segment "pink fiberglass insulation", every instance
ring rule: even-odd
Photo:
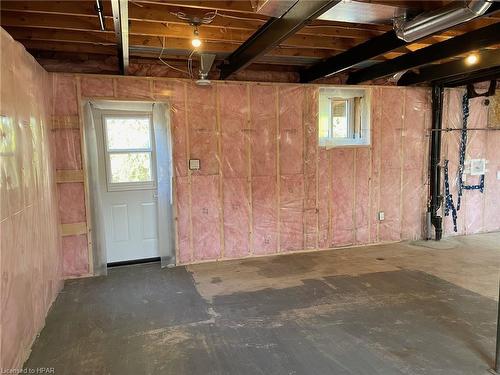
[[[317,138],[318,94],[319,86],[311,85],[304,86],[250,83],[216,83],[209,87],[199,87],[185,80],[107,77],[121,90],[114,92],[117,100],[152,97],[156,100],[168,101],[173,139],[173,155],[175,170],[176,227],[178,262],[183,264],[208,260],[263,255],[296,250],[421,238],[426,210],[428,139],[426,131],[430,123],[429,90],[386,87],[371,87],[371,146],[344,149],[318,147]],[[466,194],[459,226],[471,232],[486,230],[486,214],[490,230],[497,228],[494,210],[489,208],[496,205],[494,194],[497,184],[491,175],[486,175],[488,185],[481,202]],[[55,130],[56,148],[63,150],[57,164],[60,169],[80,169],[78,129]],[[451,90],[445,94],[450,107],[445,108],[444,126],[461,127],[461,90]],[[482,145],[493,137],[471,137],[470,152],[487,158],[493,167],[495,147]],[[443,153],[449,156],[451,169],[457,170],[458,133],[443,135]],[[83,91],[107,96],[111,87],[108,81],[104,87],[84,76],[80,76]],[[70,96],[75,86],[64,74],[55,80]],[[201,170],[188,171],[188,158],[200,159]],[[484,116],[474,115],[477,109],[473,103],[471,121],[484,122]],[[64,115],[71,116],[72,99],[65,106]],[[380,210],[386,215],[383,221],[377,220]],[[450,221],[445,218],[446,231],[450,234]],[[18,193],[20,203],[24,198],[24,190]],[[477,212],[477,204],[484,206],[484,212]]]
[[[304,90],[299,86],[294,86],[286,87],[280,87],[279,94],[279,166],[280,174],[283,175],[303,173],[304,156],[303,153],[303,126],[302,119],[304,96]]]
[[[152,81],[145,79],[136,79],[131,77],[129,78],[117,78],[115,82],[116,82],[116,97],[123,99],[151,99],[151,87]]]
[[[200,159],[201,169],[192,173],[196,175],[215,175],[219,173],[218,146],[218,135],[216,119],[216,113],[215,90],[214,86],[202,87],[192,84],[188,84],[187,109],[189,136],[189,143],[190,159]]]
[[[330,214],[331,198],[330,193],[331,171],[329,153],[326,149],[322,148],[318,151],[318,247],[324,249],[329,247],[330,219]]]
[[[277,111],[276,113],[277,99],[276,88],[272,85],[250,85],[250,107],[251,129],[251,164],[252,176],[276,176],[277,154]]]
[[[382,88],[376,88],[378,87],[372,89],[371,102],[372,107],[371,110],[371,165],[370,188],[370,242],[375,243],[380,241],[379,234],[379,223],[378,216],[380,200],[380,185],[381,157],[382,128],[381,123],[381,116],[383,105]]]
[[[54,116],[65,115],[78,115],[78,107],[76,85],[76,81],[72,75],[58,74],[54,76],[54,100],[53,104],[54,108]]]
[[[257,177],[252,177],[252,200],[253,212],[252,210],[253,219],[252,244],[253,254],[258,255],[271,254],[276,252],[278,248],[278,196],[276,178],[275,176],[259,176]]]
[[[340,148],[331,150],[331,167],[333,177],[331,181],[331,187],[330,191],[331,197],[331,211],[332,229],[330,247],[336,246],[349,245],[354,244],[354,196],[355,192],[354,188],[355,158],[355,149],[350,149]]]
[[[457,202],[458,193],[457,184],[457,175],[460,140],[459,132],[451,132],[442,135],[442,154],[442,159],[448,159],[449,179],[450,194],[454,197],[455,205]],[[443,121],[443,127],[448,128],[462,128],[462,100],[463,90],[446,90],[445,95]],[[463,212],[458,214],[457,225],[457,233],[453,229],[453,223],[451,215],[443,217],[443,227],[445,235],[456,235],[465,234],[464,217]]]
[[[219,258],[221,251],[221,234],[220,236],[221,224],[220,218],[221,202],[219,196],[219,176],[205,176],[199,175],[197,176],[192,176],[191,183],[192,192],[191,197],[192,206],[191,210],[192,216],[192,235],[194,260],[198,261]]]
[[[444,224],[445,235],[470,234],[500,229],[500,222],[498,212],[499,202],[494,197],[499,188],[496,178],[496,168],[490,168],[498,163],[498,147],[492,145],[498,137],[497,132],[479,131],[470,130],[468,134],[467,150],[465,157],[466,162],[472,159],[486,159],[488,163],[485,179],[485,188],[483,194],[478,190],[463,190],[461,207],[458,212],[457,227],[457,233],[453,229],[452,215],[445,217]],[[450,192],[456,206],[458,196],[457,181],[458,183],[457,172],[459,159],[460,137],[460,132],[456,131],[443,134],[443,141],[444,145],[442,159],[448,159]],[[461,129],[463,125],[462,98],[465,90],[446,90],[445,95],[445,111],[442,126]],[[484,98],[475,98],[469,100],[469,109],[468,128],[486,129],[488,120],[487,115],[488,108],[484,104]],[[466,173],[464,184],[470,185],[479,184],[479,177]]]
[[[355,235],[354,242],[357,244],[364,244],[369,243],[370,239],[369,227],[370,215],[370,209],[369,205],[370,201],[370,171],[371,153],[369,148],[357,148],[355,151],[355,161],[354,184],[355,191],[354,202],[354,219]]]
[[[304,194],[303,175],[301,174],[283,175],[280,178],[280,251],[283,252],[294,250],[300,250],[304,248],[304,242],[303,238],[304,234],[303,211]]]
[[[402,238],[415,240],[421,238],[423,233],[422,230],[424,224],[427,195],[428,188],[421,183],[425,179],[426,173],[425,167],[427,159],[426,153],[421,151],[428,149],[428,143],[425,134],[426,130],[430,125],[429,108],[430,104],[427,90],[420,89],[405,92],[404,125],[402,142],[403,171],[402,192]]]
[[[46,314],[62,285],[62,257],[59,233],[58,209],[50,137],[50,129],[52,110],[52,80],[49,74],[27,53],[22,45],[14,41],[4,30],[0,29],[2,52],[0,56],[0,74],[2,81],[0,88],[0,105],[2,109],[0,125],[0,132],[3,136],[0,169],[1,212],[0,231],[0,273],[2,277],[0,297],[1,312],[0,319],[0,367],[4,369],[19,369],[27,358],[32,342],[43,326]]]
[[[249,163],[248,162],[249,158],[248,105],[247,101],[241,99],[247,97],[247,89],[245,85],[218,84],[218,109],[222,148],[221,163],[223,177],[244,177],[248,176]]]
[[[494,131],[489,133],[486,142],[486,148],[489,162],[488,167],[489,172],[486,176],[485,181],[486,188],[485,192],[484,213],[484,231],[495,231],[500,229],[500,182],[497,178],[497,174],[500,173],[500,131]]]
[[[249,255],[250,206],[249,201],[249,196],[247,179],[243,178],[224,178],[223,183],[223,191],[224,203],[223,208],[224,228],[224,257],[229,258],[237,258]]]
[[[402,170],[401,159],[401,136],[403,125],[403,113],[404,107],[400,89],[387,88],[382,90],[384,98],[383,99],[380,123],[373,124],[374,127],[381,127],[382,136],[381,139],[380,196],[379,211],[383,211],[385,215],[385,219],[379,225],[379,241],[399,241],[401,238],[401,208],[400,204],[401,194],[401,174]]]
[[[81,81],[81,93],[83,97],[91,98],[94,97],[110,97],[110,98],[114,96],[114,86],[112,78],[92,77],[83,77]]]
[[[484,225],[483,218],[484,202],[485,194],[477,190],[472,190],[465,193],[465,221],[466,234],[470,234],[477,233],[483,230]],[[466,159],[488,159],[486,144],[489,134],[485,131],[469,131],[467,153]],[[468,127],[473,128],[486,128],[487,124],[488,107],[483,104],[484,98],[480,97],[469,100],[469,111]],[[472,176],[468,175],[465,182],[467,184],[479,184],[480,176]]]
[[[76,235],[74,236],[64,236],[62,239],[62,244],[64,268],[64,275],[70,277],[86,275],[88,274],[88,252],[87,235]]]
[[[62,224],[66,224],[84,222],[85,220],[85,196],[83,183],[61,183],[63,184],[58,184],[59,208],[60,219]]]
[[[55,168],[58,170],[77,170],[82,169],[82,164],[80,146],[80,131],[77,129],[55,129],[53,132],[55,143],[56,152],[55,159]]]
[[[175,180],[175,193],[176,201],[175,210],[177,235],[178,263],[188,263],[192,261],[192,251],[190,239],[190,222],[191,218],[190,213],[189,184],[189,177],[177,177]]]
[[[170,105],[170,116],[172,132],[173,160],[174,174],[177,176],[187,176],[188,171],[187,148],[187,141],[188,131],[186,127],[186,109],[185,96],[186,90],[185,83],[180,83],[175,85],[174,95],[172,98]],[[168,90],[165,88],[161,89],[158,90]],[[157,87],[155,82],[155,88]]]

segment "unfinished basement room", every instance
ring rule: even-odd
[[[123,375],[500,375],[499,284],[500,260],[500,1],[484,0],[0,0],[0,374]]]

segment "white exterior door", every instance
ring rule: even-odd
[[[154,138],[151,113],[136,113],[113,111],[97,111],[95,118],[98,136],[100,165],[99,175],[105,231],[106,249],[108,263],[159,257],[158,240],[156,165]]]

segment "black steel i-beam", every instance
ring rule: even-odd
[[[417,84],[425,82],[446,81],[452,81],[456,77],[465,77],[476,72],[494,68],[500,66],[500,50],[487,50],[477,54],[478,62],[475,64],[467,64],[466,60],[461,58],[447,63],[426,66],[419,69],[418,72],[409,71],[402,75],[398,82],[398,86],[404,86]]]
[[[357,71],[350,74],[347,83],[350,84],[356,84],[382,77],[398,72],[417,67],[437,61],[494,45],[500,43],[500,22],[475,30],[446,40],[398,57]]]
[[[435,229],[435,240],[439,241],[442,237],[443,228],[442,227],[442,217],[438,215],[438,210],[440,209],[442,201],[441,188],[441,169],[440,165],[441,151],[441,139],[443,100],[443,93],[444,91],[442,86],[433,86],[432,91],[432,129],[431,138],[430,161],[430,200],[429,209],[431,216],[431,222]]]
[[[259,57],[264,55],[283,41],[294,34],[299,30],[335,5],[341,0],[298,0],[281,18],[272,18],[261,27],[255,33],[227,58],[227,63],[221,66],[220,80],[223,80],[247,66]]]
[[[379,55],[386,53],[403,46],[408,43],[403,40],[398,38],[394,31],[390,31],[378,36],[377,36],[336,55],[316,64],[311,67],[307,68],[300,72],[300,82],[305,83],[310,82],[316,79],[339,73],[357,64],[374,58]]]

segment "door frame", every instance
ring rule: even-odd
[[[86,115],[85,110],[87,104],[95,103],[115,105],[116,106],[128,104],[134,106],[151,105],[152,109],[155,104],[165,106],[165,131],[168,138],[167,142],[169,147],[170,171],[171,175],[170,182],[170,191],[171,217],[168,224],[172,238],[173,245],[171,257],[173,261],[168,267],[177,265],[177,224],[175,219],[176,215],[176,196],[174,192],[175,179],[173,165],[173,134],[171,126],[170,105],[169,101],[143,100],[139,100],[129,99],[123,100],[112,98],[86,97],[80,96],[81,136],[81,145],[83,174],[85,189],[87,225],[89,260],[89,273],[94,276],[107,274],[106,251],[106,245],[102,243],[105,235],[103,225],[95,225],[99,221],[97,216],[102,216],[102,210],[96,198],[91,194],[91,190],[99,189],[98,185],[90,175],[92,170],[97,167],[91,162],[89,152],[98,155],[98,147],[105,145],[100,145],[98,139],[94,140],[95,144],[91,141],[92,136],[89,132],[89,120]],[[155,188],[158,189],[157,165],[158,161],[156,157],[157,146],[154,134],[154,130],[153,109],[150,113],[152,125],[151,129],[153,137],[156,170],[154,171],[156,176],[155,181]],[[124,111],[134,114],[148,112],[139,110]],[[90,120],[94,123],[93,112]],[[113,109],[108,112],[117,111],[122,111]],[[99,167],[96,172],[99,174]],[[105,251],[100,251],[99,247]],[[158,226],[160,221],[158,217]],[[101,243],[101,247],[97,244]],[[103,140],[101,137],[101,144]]]

